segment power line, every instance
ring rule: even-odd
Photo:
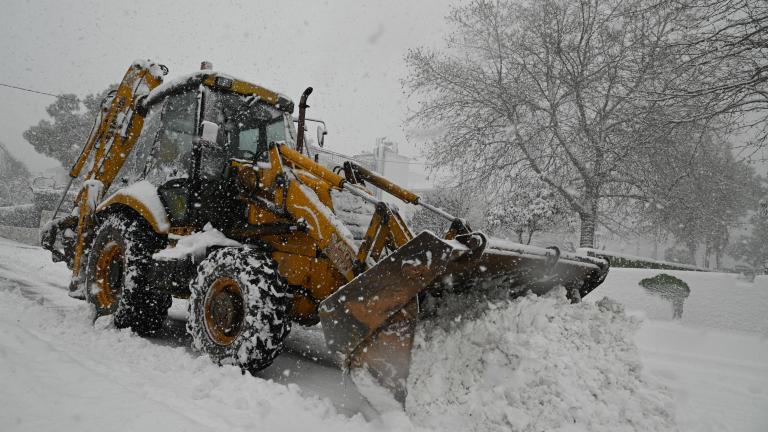
[[[4,83],[0,83],[0,86],[11,88],[32,93],[50,96],[57,98],[66,99],[76,101],[78,101],[78,99],[41,91],[21,87]],[[386,163],[413,165],[432,166],[432,163],[424,162],[398,161],[387,160]],[[335,152],[325,149],[320,149],[319,152],[329,154],[352,161],[364,162],[357,159]]]
[[[40,94],[68,100],[78,101],[78,99],[50,93],[25,88],[4,83],[0,83],[0,86],[11,88],[32,93]]]

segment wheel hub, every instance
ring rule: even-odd
[[[102,249],[97,261],[95,275],[95,282],[98,288],[98,291],[95,296],[96,300],[102,308],[111,308],[116,304],[122,292],[123,286],[123,249],[116,241],[109,241]]]
[[[227,277],[221,277],[213,282],[205,298],[204,304],[205,326],[210,337],[216,344],[224,346],[230,345],[240,334],[244,326],[243,322],[246,314],[245,304],[240,286],[235,280]]]

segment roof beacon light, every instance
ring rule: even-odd
[[[208,61],[202,61],[201,63],[200,70],[211,70],[213,69],[213,65],[212,62]]]

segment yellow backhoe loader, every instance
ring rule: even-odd
[[[395,400],[403,402],[416,321],[423,315],[428,296],[503,288],[515,296],[530,291],[540,294],[562,284],[574,302],[601,284],[609,269],[606,259],[561,253],[556,247],[538,248],[495,240],[473,231],[462,221],[359,164],[346,162],[333,171],[309,156],[304,135],[309,87],[299,102],[298,125],[294,127],[294,103],[286,96],[208,68],[164,83],[167,67],[148,61],[136,61],[131,65],[117,90],[107,97],[80,156],[69,173],[81,186],[71,211],[60,218],[57,213],[43,232],[42,242],[56,261],[65,261],[72,271],[71,290],[93,304],[98,316],[111,315],[117,327],[129,327],[141,335],[152,335],[162,328],[172,297],[189,298],[188,330],[196,348],[222,364],[233,364],[253,373],[269,365],[280,351],[293,323],[321,326],[328,347],[349,370],[384,387]],[[367,186],[372,185],[407,203],[421,206],[452,222],[449,230],[442,238],[426,230],[414,236],[395,206],[376,199]],[[369,222],[344,222],[344,201],[369,210]]]

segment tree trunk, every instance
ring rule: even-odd
[[[588,190],[585,194],[585,202],[589,204],[588,211],[579,213],[581,223],[580,230],[580,247],[595,248],[595,233],[597,221],[598,199],[597,193]]]
[[[688,259],[690,264],[695,266],[696,264],[697,266],[696,259],[696,242],[694,241],[687,241],[686,244],[688,251],[689,256]]]
[[[704,259],[704,266],[705,268],[709,268],[710,264],[710,260],[712,249],[711,243],[708,240],[705,244]]]
[[[580,240],[579,247],[594,248],[595,220],[594,215],[586,214],[580,214],[581,223],[580,230]]]

